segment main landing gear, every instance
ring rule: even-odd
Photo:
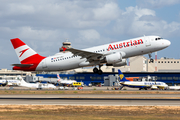
[[[103,73],[101,69],[100,70],[101,66],[100,64],[99,67],[99,71],[97,67],[96,66],[93,70],[93,72],[98,74],[101,75]]]
[[[150,52],[149,54],[148,54],[150,59],[149,63],[154,63],[154,59],[152,59],[152,56]]]

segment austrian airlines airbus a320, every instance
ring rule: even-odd
[[[13,64],[13,70],[34,71],[60,71],[73,69],[83,67],[92,66],[99,66],[99,69],[96,67],[93,70],[94,73],[102,74],[102,70],[100,69],[103,64],[110,65],[116,67],[127,65],[126,58],[140,55],[147,54],[151,57],[151,53],[157,51],[161,50],[167,47],[171,44],[170,41],[164,39],[158,36],[142,36],[144,37],[135,38],[127,40],[103,45],[85,49],[81,50],[76,49],[72,48],[66,50],[71,52],[63,53],[58,53],[54,55],[49,57],[45,57],[41,56],[38,54],[32,49],[18,38],[12,39],[11,40],[12,44],[19,59],[21,63],[22,64]],[[150,62],[153,62],[153,59],[151,59]],[[66,49],[65,47],[64,50]]]

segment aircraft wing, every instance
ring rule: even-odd
[[[81,58],[86,58],[89,62],[93,61],[98,60],[101,58],[103,58],[101,57],[105,55],[104,54],[96,53],[82,50],[80,50],[72,48],[69,48],[65,50],[69,51],[74,54],[75,57],[77,55],[83,57]]]

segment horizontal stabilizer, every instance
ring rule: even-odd
[[[23,67],[30,67],[34,65],[32,64],[12,64],[12,66]]]

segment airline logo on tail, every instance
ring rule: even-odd
[[[119,75],[119,76],[121,80],[123,79],[124,75],[122,74]]]
[[[121,82],[130,81],[126,79],[124,75],[120,70],[119,68],[118,71],[120,82]]]
[[[20,53],[21,53],[19,57],[21,57],[29,48],[26,49],[19,52]]]
[[[62,80],[61,79],[59,75],[60,74],[57,74],[58,82]]]

